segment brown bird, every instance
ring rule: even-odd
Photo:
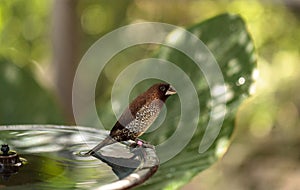
[[[158,116],[166,99],[171,95],[176,94],[175,90],[170,84],[164,83],[159,83],[152,86],[145,92],[133,100],[130,104],[124,111],[110,132],[109,136],[92,149],[85,154],[88,155],[92,155],[96,152],[103,147],[111,144],[116,142],[132,140],[134,141],[146,131],[155,120]]]

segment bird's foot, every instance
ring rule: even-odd
[[[153,150],[154,146],[147,142],[140,139],[136,139],[135,142],[134,142],[129,146],[132,148],[142,147],[145,148],[152,148]]]

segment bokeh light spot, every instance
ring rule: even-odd
[[[106,9],[99,5],[91,5],[84,10],[81,16],[81,24],[84,31],[85,32],[88,34],[92,35],[96,35],[106,31],[106,30],[110,28],[112,22],[111,17],[110,11]]]

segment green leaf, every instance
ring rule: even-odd
[[[14,64],[10,61],[0,56],[0,120],[0,124],[27,124],[38,123],[42,124],[45,123],[62,123],[63,119],[62,115],[59,110],[56,102],[54,101],[53,96],[39,85],[33,77],[32,79],[33,74],[29,69],[21,68]]]
[[[210,90],[206,80],[193,61],[183,53],[173,48],[167,47],[162,47],[158,53],[158,57],[174,63],[187,73],[197,90],[200,106],[200,117],[198,125],[193,137],[186,147],[180,153],[170,160],[162,164],[157,173],[149,181],[136,189],[176,189],[188,182],[191,178],[210,166],[218,159],[222,156],[229,146],[230,138],[234,129],[234,121],[236,112],[238,107],[241,103],[249,94],[249,90],[253,82],[252,73],[255,67],[256,58],[254,52],[254,47],[253,43],[242,18],[236,15],[223,14],[191,27],[187,30],[197,36],[208,48],[214,56],[222,72],[229,98],[226,103],[226,115],[221,130],[213,144],[203,153],[199,153],[199,147],[212,111],[209,105],[211,98]],[[172,97],[167,102],[168,111],[165,122],[168,126],[161,127],[153,133],[143,136],[156,144],[161,143],[169,138],[176,129],[176,124],[179,119],[176,115],[180,106],[180,101],[178,97]],[[171,43],[181,46],[188,42],[184,36],[177,36],[176,41]]]

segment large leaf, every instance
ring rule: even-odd
[[[10,124],[41,123],[62,123],[63,119],[62,115],[59,110],[58,105],[54,100],[53,96],[39,85],[36,80],[32,77],[33,75],[29,69],[21,68],[14,64],[9,60],[2,57],[0,60],[0,124]]]
[[[197,91],[200,104],[200,119],[195,133],[193,137],[186,147],[180,153],[170,160],[162,164],[156,175],[139,188],[144,190],[147,189],[176,189],[188,182],[191,178],[214,163],[228,147],[232,133],[234,129],[234,121],[236,112],[238,107],[248,94],[250,86],[253,82],[252,78],[252,74],[255,64],[254,46],[244,22],[241,17],[234,15],[224,14],[208,20],[192,27],[188,30],[202,40],[214,56],[222,72],[224,78],[226,89],[230,92],[225,96],[229,96],[226,105],[226,115],[220,132],[210,148],[203,153],[199,153],[199,146],[205,131],[205,127],[209,121],[211,110],[209,103],[212,97],[207,82],[193,61],[181,52],[175,49],[167,47],[162,47],[158,53],[158,57],[174,63],[187,73],[192,81]],[[158,144],[169,138],[176,129],[176,125],[178,118],[173,110],[177,109],[180,103],[179,99],[174,97],[167,102],[168,112],[166,122],[169,126],[159,128],[153,133],[145,135],[145,139],[151,140],[154,144]],[[181,43],[189,43],[183,35],[175,37],[177,45]]]

